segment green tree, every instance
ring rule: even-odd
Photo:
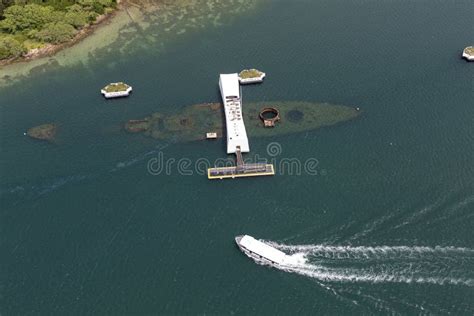
[[[3,13],[5,9],[14,3],[14,0],[0,0],[0,19],[4,18],[3,17]]]
[[[44,25],[59,17],[54,13],[54,8],[47,6],[43,6],[35,4],[29,4],[24,6],[18,5],[13,5],[9,7],[4,11],[4,15],[5,19],[0,22],[0,28],[4,29],[12,33],[28,29],[40,29]]]
[[[116,0],[0,0],[0,59],[22,55],[30,45],[31,41],[26,39],[34,39],[33,44],[37,41],[57,44],[70,40],[75,35],[76,31],[88,23],[94,22],[99,14],[105,13],[107,8],[116,6]]]
[[[93,11],[94,2],[96,2],[93,0],[78,0],[78,2],[77,3],[83,7],[85,11]]]
[[[62,11],[53,10],[53,11],[50,16],[48,21],[51,22],[59,22],[64,21],[66,12]]]
[[[8,58],[13,57],[18,57],[22,55],[26,50],[24,46],[18,41],[11,36],[1,36],[0,39],[0,59]]]
[[[64,16],[64,22],[69,24],[75,27],[75,28],[79,28],[83,26],[89,22],[89,17],[90,13],[85,11],[80,5],[75,4],[69,7],[68,6],[67,12]]]
[[[101,15],[102,14],[105,12],[103,5],[98,2],[94,2],[93,6],[94,12],[95,12]]]
[[[67,12],[74,12],[76,13],[84,11],[82,6],[81,6],[78,4],[74,4],[68,7],[67,8]]]
[[[72,39],[76,32],[73,26],[64,22],[52,22],[47,24],[38,32],[34,34],[35,38],[41,41],[56,44],[62,43]]]
[[[97,20],[96,19],[98,15],[96,12],[89,12],[88,16],[88,20],[89,22],[93,22]]]
[[[86,11],[90,11],[95,12],[99,14],[103,14],[105,12],[105,8],[107,7],[111,7],[116,5],[116,2],[112,0],[78,0],[78,2]]]

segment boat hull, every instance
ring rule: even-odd
[[[265,258],[257,254],[242,246],[240,242],[241,240],[244,236],[240,235],[235,237],[235,240],[238,247],[245,255],[252,259],[257,263],[263,265],[267,265],[273,267],[279,267],[282,266],[278,263]]]

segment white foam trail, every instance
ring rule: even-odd
[[[385,215],[371,223],[366,224],[364,228],[361,232],[355,234],[348,240],[356,240],[369,234],[379,229],[379,227],[390,220],[394,217],[396,213],[392,212],[387,215]]]
[[[117,163],[115,167],[110,170],[110,172],[114,172],[120,169],[128,167],[134,165],[139,162],[143,161],[146,158],[152,154],[158,153],[160,151],[158,150],[154,150],[147,152],[139,155],[126,161],[122,161]]]
[[[377,246],[373,247],[367,246],[340,246],[318,245],[288,245],[265,241],[276,248],[290,253],[301,252],[327,258],[343,259],[350,258],[356,259],[361,258],[371,258],[375,259],[380,258],[384,258],[384,259],[401,257],[408,258],[419,258],[419,257],[431,254],[436,255],[454,255],[474,255],[474,249],[461,247],[441,246],[430,247],[424,246]]]
[[[306,264],[307,262],[306,254],[304,253],[296,253],[292,255],[286,256],[285,261],[286,263],[291,265],[294,266],[298,266]]]
[[[447,284],[474,286],[474,279],[446,277],[436,277],[409,276],[384,273],[377,274],[373,273],[361,272],[357,273],[350,270],[338,269],[329,269],[319,266],[311,264],[306,264],[298,266],[288,266],[279,269],[289,272],[295,273],[317,279],[321,281],[336,282],[356,282],[379,283],[418,283],[444,285]]]
[[[412,214],[406,219],[401,223],[393,227],[395,229],[417,222],[427,214],[437,210],[438,209],[447,201],[448,197],[448,195],[444,195],[440,197],[434,202],[435,203],[426,206],[419,210],[414,210]]]
[[[474,286],[474,279],[471,274],[465,276],[459,275],[460,271],[456,267],[451,265],[457,262],[465,266],[467,261],[474,261],[474,249],[459,247],[398,246],[382,246],[372,247],[360,246],[356,247],[346,246],[311,245],[287,245],[266,241],[265,242],[289,254],[284,267],[277,267],[281,270],[306,276],[325,282],[407,283],[430,284],[444,285],[449,284],[455,285]],[[450,260],[449,269],[440,269],[439,265],[446,265],[446,260]],[[344,267],[331,267],[334,263],[346,265]],[[333,259],[344,259],[335,261]]]
[[[441,216],[432,220],[428,221],[427,223],[431,224],[446,220],[453,217],[453,216],[461,210],[465,209],[468,210],[468,206],[474,202],[474,195],[472,196],[467,197],[463,200],[458,202],[447,210],[447,211],[443,213],[443,216]]]

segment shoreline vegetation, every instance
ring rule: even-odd
[[[145,52],[153,51],[157,54],[163,50],[164,46],[189,32],[195,32],[210,27],[218,27],[232,22],[235,17],[245,12],[250,12],[257,7],[261,0],[123,0],[116,0],[116,7],[108,13],[97,17],[95,22],[83,27],[78,31],[74,38],[61,44],[45,44],[46,47],[33,51],[26,56],[0,61],[0,88],[11,86],[27,78],[66,67],[88,67],[100,61],[102,67],[109,69],[116,67],[116,62],[107,57],[111,55],[127,58]],[[2,0],[7,1],[81,1],[79,0]],[[4,35],[4,31],[0,30],[0,37]],[[0,2],[0,12],[2,12],[2,7]]]
[[[0,5],[0,67],[17,62],[28,61],[38,58],[53,55],[64,48],[69,47],[83,39],[102,23],[115,15],[116,11],[121,7],[120,0],[48,0],[44,2],[39,2],[35,0],[16,0],[9,3]]]

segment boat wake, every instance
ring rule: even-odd
[[[26,199],[27,200],[33,200],[63,188],[67,185],[78,183],[87,180],[91,180],[102,177],[108,173],[114,173],[135,165],[156,154],[168,146],[168,144],[156,146],[156,149],[140,154],[127,160],[118,162],[111,168],[94,173],[83,174],[67,175],[55,178],[43,180],[37,184],[16,184],[9,187],[0,188],[0,197],[2,200],[3,206],[11,205],[15,205]]]
[[[9,200],[14,201],[13,205],[14,205],[23,199],[35,199],[42,196],[57,190],[63,187],[68,184],[80,182],[87,179],[91,178],[92,176],[88,174],[79,174],[75,175],[71,175],[49,179],[40,184],[30,185],[18,184],[11,187],[10,188],[0,189],[0,195],[4,201]]]
[[[324,282],[331,282],[402,283],[435,284],[441,285],[450,284],[455,285],[474,286],[474,274],[469,267],[474,266],[474,249],[458,247],[395,246],[379,246],[375,247],[357,246],[301,245],[287,245],[268,241],[264,242],[287,253],[289,258],[284,266],[276,267],[281,270],[306,276]]]

